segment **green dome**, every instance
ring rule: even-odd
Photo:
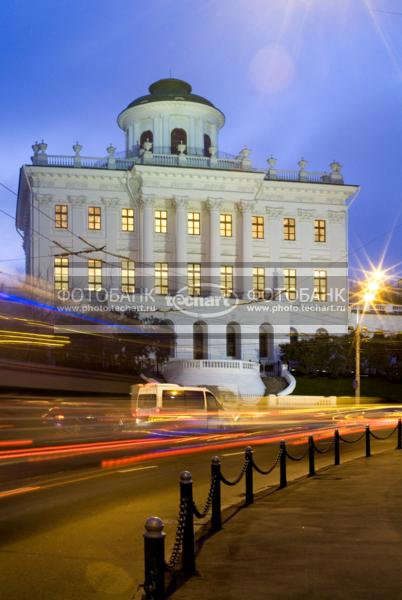
[[[192,86],[183,80],[172,78],[167,78],[156,81],[149,86],[149,90],[150,94],[142,96],[136,99],[128,105],[126,110],[132,107],[154,102],[167,101],[178,101],[193,102],[207,105],[215,108],[211,102],[202,96],[192,94]]]

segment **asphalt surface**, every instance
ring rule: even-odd
[[[175,534],[179,495],[178,482],[180,471],[189,469],[193,474],[195,502],[201,507],[204,503],[210,486],[210,460],[215,453],[221,456],[223,474],[230,479],[236,478],[243,463],[243,449],[250,442],[255,448],[255,462],[265,470],[275,459],[278,451],[278,440],[288,434],[290,451],[296,455],[305,451],[305,445],[290,443],[301,429],[333,427],[332,416],[314,412],[314,416],[308,415],[295,425],[294,414],[282,415],[270,425],[262,438],[253,439],[253,431],[232,432],[230,440],[221,438],[222,432],[211,433],[208,442],[200,443],[199,436],[183,442],[167,439],[153,452],[144,453],[143,448],[110,452],[110,448],[95,453],[96,461],[91,467],[87,466],[87,455],[83,455],[83,463],[75,463],[70,455],[63,459],[49,451],[42,464],[46,465],[45,472],[37,471],[37,462],[33,458],[0,460],[0,473],[3,477],[0,487],[0,548],[2,568],[0,572],[0,598],[10,600],[115,598],[129,600],[143,579],[143,525],[148,516],[159,515],[165,522],[167,555],[171,552]],[[243,502],[243,483],[233,488],[222,487],[222,500],[224,508]],[[268,477],[254,476],[256,489],[276,488],[279,475],[277,470]],[[354,445],[344,444],[341,454],[346,458],[361,456],[364,451],[363,442]],[[289,464],[289,479],[305,475],[308,465],[304,462]],[[319,457],[319,467],[333,463],[332,452]],[[394,440],[378,443],[381,450],[395,446]],[[11,470],[17,471],[10,480],[6,475]],[[197,521],[197,529],[204,524]],[[26,470],[21,472],[21,463]]]

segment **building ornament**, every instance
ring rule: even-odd
[[[268,217],[274,219],[280,217],[283,213],[283,208],[277,207],[265,207],[265,211]]]
[[[188,207],[188,203],[189,199],[188,196],[174,196],[172,203],[175,208],[178,209],[185,209]]]
[[[241,213],[254,211],[255,207],[255,202],[253,202],[245,200],[240,200],[242,201],[237,202],[237,208]]]
[[[139,203],[142,208],[148,207],[153,208],[155,204],[156,200],[155,195],[153,194],[142,194],[141,198],[139,199]]]
[[[121,200],[121,199],[114,197],[111,198],[107,197],[101,197],[101,202],[104,206],[109,207],[116,207],[120,205],[122,201]]]
[[[45,194],[35,193],[33,197],[33,201],[42,204],[49,204],[54,200],[54,196],[51,194]]]
[[[68,202],[76,206],[80,206],[85,204],[87,200],[87,197],[83,195],[78,195],[76,196],[72,195],[68,195],[67,198]]]
[[[328,214],[328,220],[332,223],[343,223],[345,219],[345,212],[343,211],[333,211],[329,210],[327,214]]]
[[[222,198],[208,198],[205,202],[205,204],[206,208],[212,211],[213,210],[217,210],[221,209],[222,205]]]
[[[308,222],[314,219],[315,215],[315,210],[313,209],[298,209],[297,212],[298,218],[299,218],[301,222]]]

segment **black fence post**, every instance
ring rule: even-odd
[[[247,462],[245,474],[245,501],[246,505],[250,504],[254,502],[253,485],[253,450],[251,446],[247,446],[245,450],[245,459]]]
[[[192,479],[191,473],[188,471],[183,471],[180,475],[180,495],[181,505],[184,501],[186,507],[183,532],[182,549],[182,569],[184,573],[190,575],[194,574],[196,570],[195,559],[194,523],[193,518],[193,502]]]
[[[398,420],[397,433],[397,449],[402,449],[402,420],[400,419]]]
[[[334,437],[334,464],[336,465],[340,465],[340,437],[339,430],[335,428]]]
[[[365,441],[366,457],[370,457],[371,456],[370,439],[370,428],[367,424],[365,431]]]
[[[309,477],[316,476],[315,467],[314,444],[314,440],[313,436],[309,436],[308,441],[308,445],[309,445],[308,449],[309,467]]]
[[[164,525],[161,519],[157,517],[150,517],[145,521],[144,546],[144,555],[145,573],[144,582],[145,600],[165,600],[165,534],[163,530]]]
[[[222,528],[221,513],[221,462],[219,456],[212,457],[211,468],[211,474],[212,482],[215,477],[215,481],[212,499],[211,529],[213,531],[217,531]]]
[[[286,487],[287,485],[286,461],[286,445],[285,441],[281,441],[280,444],[280,484],[279,486],[281,489]]]

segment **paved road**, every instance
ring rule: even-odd
[[[148,454],[146,459],[132,451],[126,451],[127,461],[109,468],[94,467],[45,473],[39,475],[34,472],[8,485],[3,481],[0,505],[1,548],[0,598],[6,600],[69,599],[113,598],[129,600],[143,577],[143,558],[142,537],[144,518],[153,514],[161,515],[166,525],[168,554],[173,544],[178,504],[178,475],[181,470],[190,469],[193,475],[196,503],[202,506],[209,489],[210,458],[218,452],[223,459],[223,470],[226,477],[235,478],[242,465],[242,449],[252,436],[249,431],[231,442],[234,446],[217,448],[212,439],[209,446],[197,447],[197,440],[182,445],[169,442],[172,446]],[[277,431],[285,427],[277,424],[275,430],[269,431],[274,440],[269,444],[260,439],[261,445],[255,439],[255,461],[265,469],[277,457],[277,440],[287,434]],[[242,484],[233,488],[223,488],[223,503],[227,506],[242,500]],[[278,471],[267,477],[255,476],[255,487],[276,486]],[[289,465],[289,478],[296,477],[306,473],[306,462]],[[363,447],[360,443],[354,446],[345,446],[342,452],[348,452],[350,457],[362,455]],[[295,444],[289,448],[295,454],[301,453],[305,447]],[[320,464],[329,464],[332,460],[331,455],[324,455]],[[395,445],[394,441],[382,444],[381,449]],[[102,459],[110,457],[107,450]],[[327,417],[322,422],[327,426]]]

